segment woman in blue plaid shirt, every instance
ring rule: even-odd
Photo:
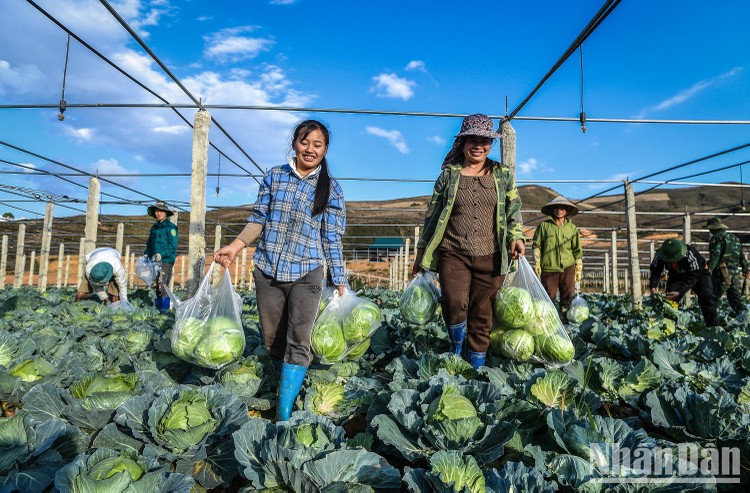
[[[214,260],[227,267],[242,249],[259,237],[254,257],[256,267],[254,273],[260,322],[266,348],[275,364],[281,368],[281,379],[277,409],[277,420],[288,420],[312,357],[310,346],[311,334],[321,296],[324,277],[323,264],[327,264],[330,278],[342,296],[346,284],[341,240],[345,229],[345,204],[341,187],[329,174],[326,155],[330,139],[329,131],[325,125],[315,120],[300,122],[294,131],[291,146],[294,153],[287,164],[275,167],[266,173],[259,189],[257,200],[245,228],[234,241],[214,253]]]

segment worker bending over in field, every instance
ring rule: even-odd
[[[561,315],[565,316],[574,296],[576,283],[580,283],[582,274],[582,253],[579,230],[568,217],[578,214],[578,208],[562,196],[558,196],[541,208],[541,212],[549,217],[536,228],[533,240],[533,247],[535,263],[534,269],[550,299],[554,302],[557,297],[559,289],[560,299],[559,307]]]
[[[94,250],[86,256],[86,266],[83,278],[80,279],[75,299],[79,301],[89,299],[108,303],[127,299],[127,287],[125,271],[118,251],[114,248],[102,247]]]
[[[694,247],[676,239],[669,239],[664,242],[655,256],[650,266],[650,288],[651,294],[655,294],[662,272],[666,269],[668,273],[665,295],[668,300],[679,301],[688,292],[692,289],[696,294],[701,308],[706,326],[714,326],[719,324],[712,281],[706,261]]]
[[[743,284],[742,280],[743,276],[747,279],[750,274],[748,263],[743,253],[741,244],[737,236],[727,231],[728,227],[722,223],[721,218],[715,217],[708,221],[706,225],[711,234],[709,246],[709,254],[708,271],[712,274],[713,290],[717,304],[726,292],[730,307],[737,314],[746,309],[742,299]]]

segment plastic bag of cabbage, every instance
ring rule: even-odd
[[[434,274],[428,272],[423,273],[418,273],[405,289],[399,301],[399,307],[402,318],[409,323],[419,325],[424,325],[432,321],[435,317],[438,306],[439,290]]]
[[[235,291],[232,285],[229,270],[225,269],[224,274],[216,285],[212,285],[213,268],[216,264],[212,263],[202,280],[196,294],[188,300],[182,301],[166,290],[176,307],[175,325],[171,335],[171,349],[177,357],[199,366],[215,369],[222,368],[242,356],[245,346],[245,336],[240,316],[242,312],[242,299]]]
[[[571,362],[576,351],[554,306],[527,260],[522,255],[517,262],[517,270],[508,274],[501,289],[496,296],[495,305],[495,320],[491,335],[491,344],[490,349],[494,354],[518,361],[538,361],[550,366],[561,366]]]
[[[579,294],[574,297],[568,310],[567,315],[568,322],[579,324],[588,319],[590,313],[588,304],[584,298]]]
[[[316,319],[311,336],[311,348],[314,354],[325,364],[332,363],[345,359],[356,360],[363,356],[369,348],[371,336],[381,324],[382,316],[380,310],[376,304],[370,301],[359,297],[353,292],[347,288],[341,297],[335,291],[329,303]]]

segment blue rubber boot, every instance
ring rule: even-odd
[[[307,367],[284,363],[281,371],[281,379],[279,389],[279,395],[277,403],[277,412],[276,417],[277,421],[285,421],[289,419],[296,399],[299,393],[307,371]]]
[[[166,312],[169,309],[171,301],[169,297],[163,297],[157,296],[154,301],[155,305],[156,308],[162,313]]]
[[[467,331],[466,327],[467,325],[466,320],[462,322],[454,325],[448,325],[448,330],[449,338],[451,342],[451,350],[450,350],[453,354],[460,355],[462,354],[463,346],[466,336]]]
[[[467,357],[468,361],[472,366],[477,371],[480,367],[485,365],[486,356],[486,352],[476,352],[468,350],[467,353]]]

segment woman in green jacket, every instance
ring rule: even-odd
[[[558,196],[541,208],[541,212],[549,217],[537,227],[534,235],[533,244],[535,263],[535,271],[551,300],[554,301],[560,293],[560,312],[564,316],[569,308],[575,293],[575,284],[581,282],[582,270],[582,253],[579,230],[569,217],[578,213],[578,208],[562,196]]]
[[[509,258],[525,254],[521,216],[521,202],[512,171],[488,157],[493,142],[498,136],[489,117],[480,114],[466,116],[450,151],[443,162],[442,171],[435,184],[433,195],[429,204],[421,236],[417,244],[417,252],[412,274],[425,270],[438,271],[440,280],[442,313],[448,330],[452,353],[464,355],[474,368],[483,367],[492,329],[494,299],[508,269]]]
[[[148,207],[147,213],[157,220],[151,228],[144,255],[161,262],[161,271],[155,287],[156,293],[155,306],[161,311],[166,311],[170,305],[170,299],[162,289],[162,285],[168,285],[172,278],[173,268],[176,258],[178,239],[178,227],[168,219],[174,214],[165,202],[157,202],[153,205]]]

